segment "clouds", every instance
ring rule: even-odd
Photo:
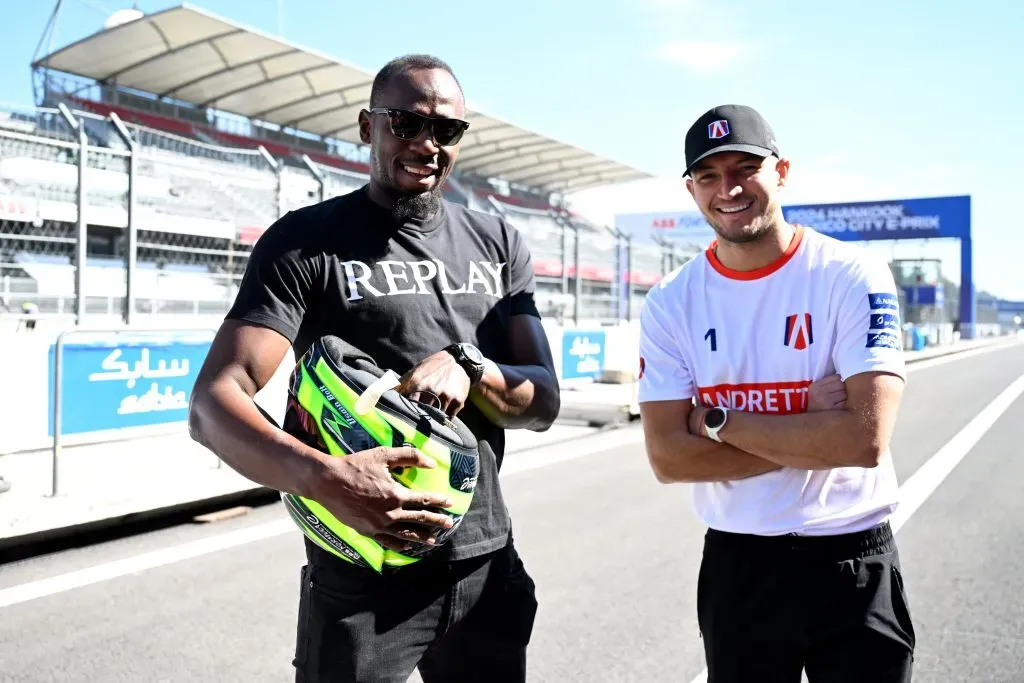
[[[683,179],[679,177],[656,177],[612,185],[587,189],[570,195],[568,199],[573,209],[594,222],[610,226],[614,224],[614,216],[618,213],[638,213],[660,211],[697,210],[685,186]]]
[[[929,196],[958,195],[965,193],[965,189],[975,184],[977,169],[971,164],[960,164],[937,160],[910,160],[899,165],[879,164],[876,159],[856,155],[851,149],[808,160],[794,159],[789,183],[783,194],[783,203],[811,203],[861,201]]]
[[[725,72],[745,63],[751,55],[753,46],[739,39],[719,40],[687,39],[688,36],[722,35],[721,26],[723,16],[727,16],[734,36],[742,29],[737,24],[737,15],[731,11],[729,0],[721,0],[715,4],[694,0],[627,0],[649,23],[654,46],[647,55],[650,60],[664,64],[673,65],[698,75],[711,75]],[[682,38],[679,30],[680,26],[684,29]]]
[[[697,9],[701,6],[699,0],[632,0],[632,5],[659,11],[692,11]]]
[[[727,71],[746,61],[751,51],[751,45],[730,41],[671,41],[660,44],[654,51],[653,57],[659,61],[680,65],[691,71],[703,74],[712,74]]]

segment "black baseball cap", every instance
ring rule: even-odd
[[[685,148],[686,166],[684,177],[690,174],[692,167],[701,160],[716,153],[732,151],[749,153],[764,157],[774,155],[781,156],[772,129],[764,118],[752,107],[741,105],[721,105],[707,111],[690,127],[685,138]]]

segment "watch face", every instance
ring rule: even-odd
[[[705,418],[705,426],[712,429],[717,429],[723,425],[725,421],[725,412],[717,408],[712,408],[707,414]]]
[[[470,361],[475,364],[479,364],[483,362],[483,355],[475,346],[468,344],[464,344],[462,347],[463,352]]]

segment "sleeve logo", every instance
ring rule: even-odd
[[[870,313],[870,329],[875,330],[898,330],[900,326],[898,315],[890,313]]]
[[[894,334],[890,332],[880,332],[876,333],[867,333],[867,339],[866,348],[889,348],[899,350],[901,347],[900,339]]]
[[[873,310],[878,309],[887,309],[898,310],[898,300],[896,295],[891,293],[869,293],[868,295],[870,308]]]
[[[898,333],[900,326],[899,306],[897,296],[892,293],[868,293],[869,305],[871,310],[869,316],[869,330],[878,330],[874,332],[869,331],[867,335],[866,348],[885,348],[901,350],[902,344]]]

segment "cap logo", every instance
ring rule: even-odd
[[[730,132],[728,120],[718,120],[709,124],[708,129],[708,134],[710,139],[720,139],[726,137]]]

